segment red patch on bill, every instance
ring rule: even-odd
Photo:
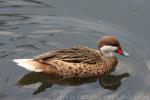
[[[118,49],[117,52],[119,54],[123,54],[123,51],[120,49]]]

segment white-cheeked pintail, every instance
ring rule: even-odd
[[[115,57],[114,52],[115,52],[120,55],[127,56],[128,56],[128,53],[124,52],[119,42],[116,37],[112,36],[103,36],[98,42],[98,50],[96,50],[86,47],[79,46],[70,48],[60,49],[62,50],[51,51],[40,55],[32,59],[14,59],[13,61],[17,63],[20,66],[26,68],[26,69],[31,71],[38,72],[50,75],[57,75],[66,78],[75,77],[84,78],[91,77],[95,77],[103,75],[106,73],[109,73],[114,70],[118,62],[117,58]]]

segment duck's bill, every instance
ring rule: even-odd
[[[122,55],[126,57],[130,56],[130,54],[125,51],[124,50]]]
[[[121,49],[119,49],[115,52],[118,53],[120,55],[127,57],[131,55],[125,51]]]

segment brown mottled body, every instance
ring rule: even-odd
[[[55,67],[57,70],[55,74],[57,74],[66,78],[73,77],[93,77],[102,75],[108,72],[109,72],[114,69],[117,64],[117,59],[114,57],[105,57],[103,54],[96,50],[85,47],[73,47],[75,48],[64,49],[62,50],[41,55],[35,58],[36,61],[41,61],[39,62],[43,63],[55,66]],[[67,50],[68,52],[72,50],[72,49],[77,50],[72,53],[67,55],[67,53],[63,54],[65,53],[62,52]],[[49,74],[51,73],[50,71]],[[51,57],[50,55],[51,53]]]

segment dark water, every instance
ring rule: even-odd
[[[45,0],[0,0],[0,68],[1,66],[0,75],[0,100],[14,100],[18,99],[25,100],[101,100],[150,100],[150,59],[149,48],[150,50],[149,42],[150,42],[149,38],[150,36],[149,32],[150,20],[149,22],[150,14],[149,15],[150,1],[130,0],[123,1],[117,0],[113,1],[103,0]],[[88,46],[92,48],[96,48],[96,42],[100,36],[109,34],[114,35],[118,37],[123,46],[131,55],[131,56],[127,58],[119,57],[120,62],[114,74],[117,75],[129,72],[130,76],[122,80],[122,84],[118,87],[116,91],[112,91],[109,87],[104,87],[108,84],[100,84],[99,80],[94,80],[94,79],[86,81],[78,81],[72,82],[78,86],[69,86],[71,83],[56,82],[52,80],[54,85],[52,85],[45,83],[44,87],[46,90],[37,95],[31,95],[40,86],[43,81],[44,76],[41,76],[37,78],[33,78],[27,77],[25,82],[30,82],[21,84],[29,84],[31,85],[23,86],[16,86],[17,81],[21,78],[26,74],[32,77],[38,74],[28,74],[29,72],[19,67],[10,60],[16,58],[29,58],[41,53],[51,50],[62,48],[69,47],[76,45],[84,45]],[[33,81],[37,81],[37,84],[30,84]],[[108,79],[101,81],[107,83]],[[44,83],[47,79],[45,77]],[[35,79],[31,81],[30,79]]]

